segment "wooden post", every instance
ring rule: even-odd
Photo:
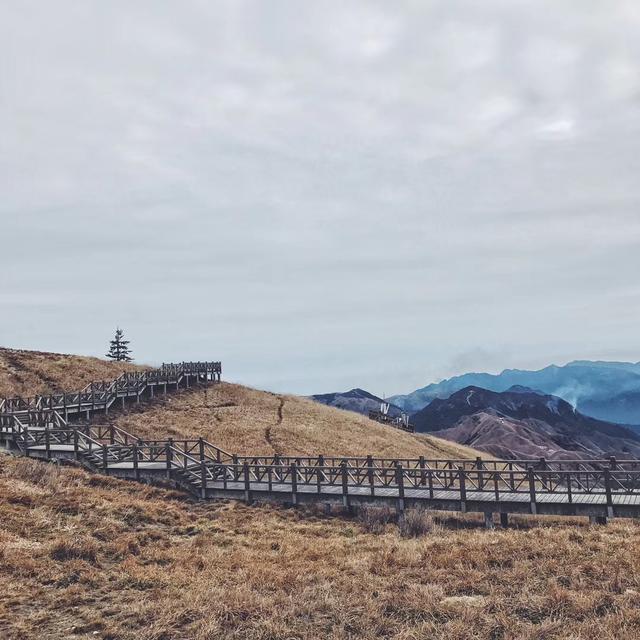
[[[272,465],[268,465],[267,469],[268,485],[268,490],[270,494],[272,492],[273,484],[273,469]]]
[[[500,516],[500,521],[501,527],[506,528],[508,527],[508,513],[502,513],[501,511]]]
[[[428,478],[427,476],[428,481],[429,497],[432,501],[434,497],[433,478],[433,470],[429,468],[428,473]]]
[[[500,476],[499,472],[494,472],[493,476],[494,478],[494,488],[495,500],[497,504],[499,501],[499,482]]]
[[[78,432],[77,428],[73,428],[73,435],[74,455],[74,459],[77,460],[79,459],[79,447]]]
[[[604,477],[606,497],[607,507],[607,518],[613,518],[613,501],[612,497],[611,476],[611,471],[608,469],[604,469]]]
[[[458,470],[459,481],[460,503],[460,510],[462,513],[466,513],[466,497],[467,499],[466,490],[466,479],[464,467],[459,465]]]
[[[565,476],[566,478],[567,489],[568,503],[572,504],[573,500],[572,491],[572,479],[571,475],[568,471]]]
[[[295,462],[292,462],[290,466],[291,483],[292,489],[291,488],[292,494],[292,503],[296,506],[298,501],[297,496],[297,466]]]
[[[534,471],[532,466],[528,466],[528,475],[530,498],[530,510],[531,514],[536,515],[537,513],[536,497],[535,476]]]
[[[478,489],[482,491],[484,488],[484,474],[482,473],[483,465],[482,458],[477,456],[475,465],[478,472]]]
[[[132,447],[133,461],[133,467],[134,471],[135,479],[139,481],[140,480],[140,476],[138,462],[138,445],[133,445]]]
[[[110,427],[109,432],[110,430],[109,436],[109,440],[111,445],[115,444],[115,429],[114,425],[110,425]]]
[[[203,458],[201,458],[200,465],[201,494],[201,498],[204,500],[207,496],[207,479],[206,466],[205,462]]]
[[[426,485],[426,478],[425,467],[426,465],[424,456],[420,456],[419,459],[419,466],[421,471],[420,474],[421,479],[420,483],[422,487]]]
[[[103,445],[102,448],[102,460],[104,471],[104,472],[107,476],[109,472],[108,465],[108,458],[107,445]]]
[[[321,455],[318,456],[316,475],[317,487],[317,493],[320,494],[322,487],[322,476],[324,465],[324,457]]]
[[[251,493],[250,482],[249,469],[249,465],[246,460],[243,464],[244,485],[245,497],[245,502],[249,505],[251,502]]]
[[[375,496],[375,481],[374,464],[372,456],[369,455],[367,458],[368,467],[367,474],[368,472],[368,477],[370,488],[370,492],[371,496]]]
[[[345,508],[349,508],[348,485],[348,478],[347,463],[343,460],[340,465],[341,467],[341,475],[342,491],[343,505]]]
[[[398,489],[398,498],[397,509],[400,514],[403,514],[405,510],[405,503],[404,496],[405,498],[404,487],[404,477],[403,468],[400,463],[396,463],[396,482]]]
[[[198,441],[199,451],[199,456],[201,462],[205,459],[205,448],[204,441],[202,437],[200,437]],[[237,464],[237,458],[234,462]]]
[[[167,478],[171,478],[172,472],[172,464],[173,452],[172,448],[173,446],[173,442],[172,438],[169,438],[165,445],[165,451],[167,474]]]
[[[50,435],[49,426],[45,427],[45,444],[46,458],[49,459],[51,458],[50,439]]]

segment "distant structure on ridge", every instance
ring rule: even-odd
[[[380,406],[380,411],[369,411],[369,418],[378,422],[392,426],[396,428],[410,432],[415,432],[415,427],[409,422],[409,414],[402,412],[402,414],[398,416],[393,416],[389,415],[390,403],[383,401]]]

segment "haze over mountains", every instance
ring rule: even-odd
[[[473,386],[455,392],[447,399],[436,399],[413,416],[412,420],[418,432],[425,432],[466,445],[505,459],[527,459],[543,457],[550,459],[605,458],[612,455],[622,458],[640,457],[640,435],[622,426],[597,420],[583,415],[562,399],[549,395],[544,395],[522,387],[515,387],[505,392],[495,392]]]
[[[472,386],[498,392],[503,392],[517,385],[561,398],[586,415],[606,421],[634,425],[640,425],[640,363],[576,361],[563,366],[552,365],[538,371],[516,370],[506,370],[499,374],[469,373],[426,386],[411,393],[390,398],[390,402],[410,413],[418,412],[435,399],[445,399],[464,388]]]

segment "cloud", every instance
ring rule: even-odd
[[[640,265],[639,169],[640,17],[635,2],[534,1],[384,2],[205,1],[42,3],[26,0],[0,6],[0,244],[0,343],[101,354],[116,322],[125,326],[142,361],[221,357],[230,376],[253,384],[306,393],[355,385],[401,393],[471,364],[477,369],[546,364],[545,359],[581,357],[598,344],[601,353],[638,359],[636,274]]]

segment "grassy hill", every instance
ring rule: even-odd
[[[474,450],[432,436],[415,436],[377,423],[357,414],[325,406],[305,398],[274,394],[227,383],[206,389],[198,388],[170,395],[165,399],[158,398],[124,415],[112,414],[108,419],[137,435],[148,438],[201,436],[228,451],[240,454],[345,455],[371,455],[385,457],[469,458],[480,454]],[[145,368],[132,364],[112,362],[90,357],[0,348],[0,397],[16,395],[31,395],[58,390],[76,391],[92,381],[116,378],[121,372]]]
[[[146,368],[132,364],[108,361],[90,357],[34,351],[0,348],[0,397],[9,397],[18,395],[29,396],[57,391],[77,391],[92,381],[109,380],[115,378],[124,371],[131,371]]]
[[[326,406],[301,397],[274,394],[227,383],[206,389],[195,389],[168,396],[165,401],[158,399],[143,409],[113,418],[117,425],[143,437],[156,437],[162,434],[174,437],[201,436],[228,451],[240,454],[342,455],[349,456],[372,454],[381,457],[469,458],[480,454],[466,447],[430,436],[417,436],[377,423],[355,413]]]
[[[640,633],[640,527],[632,521],[618,521],[605,528],[588,527],[584,522],[519,521],[521,528],[486,532],[475,518],[437,516],[431,531],[417,538],[403,537],[393,523],[374,532],[362,521],[344,516],[322,517],[311,511],[227,503],[196,503],[178,493],[29,460],[0,456],[0,637],[7,640],[62,639],[138,640],[339,639],[368,640],[372,638],[449,640],[508,639],[636,639]]]
[[[179,492],[91,474],[84,471],[0,454],[0,638],[11,640],[51,639],[170,640],[386,639],[533,640],[589,639],[628,640],[640,637],[640,524],[622,520],[605,527],[588,527],[584,521],[514,518],[514,529],[486,531],[475,516],[421,515],[421,536],[378,517],[327,516],[316,511],[222,502],[198,503]],[[422,440],[360,417],[289,396],[282,397],[226,383],[207,392],[192,390],[148,407],[148,413],[133,412],[116,419],[142,433],[202,434],[231,449],[269,453],[279,449],[303,453],[361,453],[361,437],[376,455],[461,455],[436,439]],[[47,384],[76,388],[93,378],[114,377],[122,367],[92,359],[9,351],[0,353],[2,387],[33,394]]]

